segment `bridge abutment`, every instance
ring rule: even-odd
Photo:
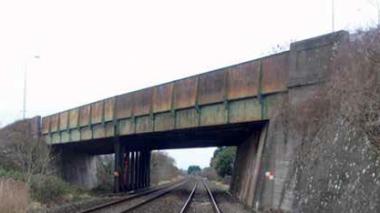
[[[234,168],[234,172],[233,177],[231,184],[230,190],[232,194],[249,207],[253,207],[255,198],[255,193],[257,189],[258,178],[260,178],[259,174],[261,165],[261,161],[263,153],[263,149],[266,137],[267,127],[265,126],[262,130],[254,131],[250,137],[238,146]]]
[[[97,173],[97,162],[96,157],[97,156],[79,152],[75,152],[74,150],[65,150],[60,153],[59,158],[60,156],[59,163],[59,168],[61,175],[64,180],[68,182],[84,188],[89,189],[95,188],[98,184]]]
[[[239,145],[237,151],[234,175],[230,190],[237,198],[247,206],[256,210],[279,209],[290,211],[294,210],[296,203],[296,193],[294,187],[297,180],[297,173],[294,165],[297,155],[297,151],[302,143],[302,131],[299,130],[305,126],[299,126],[297,122],[301,119],[309,120],[302,115],[308,110],[306,103],[310,102],[310,97],[316,96],[327,79],[333,65],[332,57],[334,56],[334,51],[340,43],[345,41],[348,37],[348,32],[342,31],[298,42],[292,43],[287,64],[289,72],[288,77],[287,92],[274,95],[272,98],[278,100],[274,104],[278,105],[276,110],[270,111],[268,113],[269,120],[265,128],[259,132],[253,132],[250,138]],[[309,128],[314,125],[308,121]]]

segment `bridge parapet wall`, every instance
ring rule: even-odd
[[[292,43],[290,48],[289,75],[289,79],[288,86],[289,88],[309,85],[316,84],[326,81],[328,74],[331,69],[332,63],[331,59],[338,45],[342,42],[346,42],[349,38],[349,33],[345,31],[339,31],[334,33],[333,33]]]
[[[183,79],[129,93],[123,94],[42,118],[42,133],[48,142],[53,144],[97,139],[111,137],[118,135],[129,135],[150,132],[156,132],[197,127],[256,121],[268,119],[275,101],[268,96],[279,93],[286,92],[287,88],[289,51],[278,54],[228,67]]]

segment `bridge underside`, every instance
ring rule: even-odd
[[[110,138],[60,144],[53,145],[54,149],[59,151],[64,150],[75,150],[75,152],[79,152],[94,155],[110,154],[115,153],[114,141],[117,140],[129,150],[140,150],[147,149],[152,150],[169,149],[190,148],[224,146],[236,146],[249,137],[253,130],[262,128],[264,121],[252,122],[206,127],[193,128],[156,133],[148,133],[125,136],[120,136],[117,138]]]
[[[248,139],[253,133],[262,129],[266,122],[261,120],[258,122],[252,122],[204,127],[192,128],[155,133],[146,133],[142,134],[116,137],[105,139],[57,144],[53,145],[53,149],[62,154],[65,159],[62,159],[62,164],[66,175],[66,179],[80,183],[80,185],[88,185],[92,182],[91,177],[96,169],[96,164],[91,156],[98,155],[115,153],[114,192],[135,190],[146,187],[150,185],[150,160],[151,150],[187,148],[225,146],[238,146]]]

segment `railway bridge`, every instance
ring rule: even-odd
[[[238,146],[237,154],[230,191],[240,200],[248,206],[258,209],[282,206],[281,209],[290,209],[294,196],[288,186],[289,169],[300,136],[291,133],[281,119],[281,113],[285,110],[302,110],[302,103],[317,90],[325,80],[331,66],[330,58],[334,52],[334,48],[349,37],[347,32],[341,31],[293,43],[288,51],[253,60],[171,82],[108,98],[51,115],[42,118],[41,135],[53,148],[61,153],[62,160],[60,169],[66,180],[83,186],[92,187],[96,182],[96,173],[95,155],[115,153],[115,191],[133,190],[149,186],[149,166],[151,150],[198,147],[225,146]]]

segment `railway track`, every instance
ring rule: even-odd
[[[122,213],[129,212],[166,194],[174,190],[187,183],[189,181],[187,180],[167,186],[158,188],[145,191],[128,196],[114,201],[108,202],[104,204],[98,205],[88,209],[79,212],[82,213]]]
[[[221,213],[221,212],[210,189],[204,179],[201,180],[196,182],[188,198],[180,211],[180,213],[184,213],[189,212],[189,210],[191,207],[192,202],[196,192],[199,185],[199,182],[202,182],[201,183],[206,190],[207,194],[213,210],[216,213]]]
[[[148,190],[138,193],[113,201],[104,204],[98,205],[88,209],[82,211],[79,213],[101,213],[105,212],[118,213],[122,213],[131,212],[167,194],[190,182],[190,180],[184,180],[173,184],[158,188]],[[198,192],[198,199],[201,199],[203,204],[204,200],[205,193],[207,194],[208,200],[211,206],[207,212],[221,213],[219,208],[209,187],[204,179],[197,179],[195,182],[190,194],[179,212],[181,213],[194,212],[189,209],[195,208],[196,205],[194,201],[194,198]],[[202,188],[203,190],[199,189]]]

